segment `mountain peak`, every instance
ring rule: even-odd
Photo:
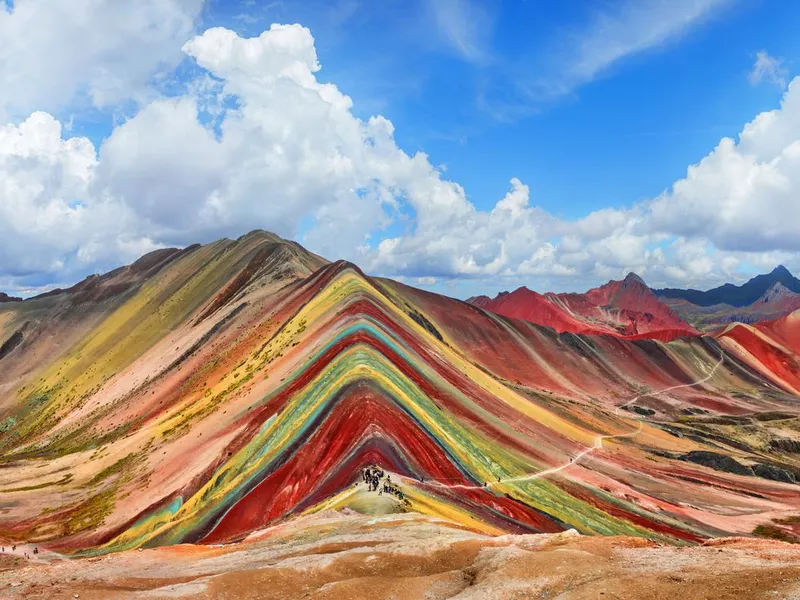
[[[771,273],[772,275],[787,276],[792,277],[791,273],[786,267],[782,265],[778,265]]]
[[[779,265],[769,273],[754,276],[744,284],[738,285],[728,283],[707,291],[672,289],[655,290],[656,294],[661,297],[682,299],[696,305],[706,307],[718,304],[725,304],[736,307],[745,307],[757,302],[776,282],[780,282],[788,290],[796,294],[800,294],[800,279],[795,278],[785,266]]]
[[[636,274],[631,272],[622,280],[612,280],[601,286],[588,291],[585,295],[587,299],[599,306],[610,306],[635,310],[639,310],[643,298],[647,298],[653,294],[643,280]]]
[[[238,240],[239,241],[256,238],[266,239],[266,240],[278,243],[283,242],[287,242],[283,238],[271,232],[261,229],[254,229],[246,234],[239,237]]]
[[[624,279],[622,283],[631,284],[636,284],[646,286],[646,284],[640,276],[633,272],[629,272]]]

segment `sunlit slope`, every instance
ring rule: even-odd
[[[79,313],[93,310],[98,314],[89,322],[94,326],[50,364],[38,363],[38,377],[16,389],[16,399],[10,392],[3,404],[17,423],[0,442],[0,448],[8,448],[12,443],[18,447],[45,434],[50,436],[48,446],[69,444],[79,448],[93,442],[95,438],[80,435],[80,431],[60,431],[56,439],[52,436],[53,428],[88,401],[111,378],[118,374],[191,317],[198,318],[195,313],[213,298],[223,296],[227,302],[232,299],[231,286],[253,284],[252,279],[258,275],[268,278],[271,285],[306,274],[321,265],[322,261],[301,249],[298,253],[290,244],[266,232],[255,232],[236,241],[226,240],[181,252],[169,265],[143,281],[128,293],[99,306],[78,296]],[[43,333],[27,344],[25,339],[17,352],[19,362],[25,362],[27,356],[35,354],[42,337],[53,336],[48,328],[63,326],[60,313],[43,317]],[[12,313],[5,330],[30,325],[29,314],[50,298],[21,303],[16,315]],[[57,307],[73,305],[77,299],[66,297]],[[251,276],[242,282],[242,273]],[[157,373],[148,373],[144,377],[151,377]]]
[[[630,273],[624,280],[611,282],[583,293],[550,293],[540,294],[523,286],[512,292],[502,292],[494,298],[479,296],[470,298],[468,302],[497,314],[512,318],[522,319],[538,325],[547,326],[559,332],[568,332],[591,335],[608,335],[629,339],[650,339],[669,341],[682,337],[693,337],[699,333],[663,303],[637,275]]]
[[[553,532],[572,527],[586,533],[635,535],[689,541],[731,533],[748,533],[763,520],[796,510],[800,489],[779,474],[795,472],[795,459],[770,449],[771,424],[763,425],[756,434],[733,431],[742,415],[783,413],[782,429],[791,428],[796,408],[792,394],[710,337],[667,342],[565,334],[491,314],[468,304],[366,275],[349,263],[329,263],[263,232],[186,251],[142,282],[95,322],[83,324],[80,338],[2,402],[13,422],[0,440],[3,453],[0,480],[0,536],[48,543],[58,548],[108,550],[191,541],[226,542],[295,515],[348,506],[362,510],[409,510],[440,516],[481,532]],[[405,502],[393,504],[360,486],[361,470],[376,464],[385,469],[404,493]],[[733,473],[692,453],[723,455],[751,469],[749,474]]]
[[[749,365],[764,377],[772,381],[778,386],[793,394],[800,394],[800,321],[800,311],[796,311],[779,319],[751,325],[739,323],[730,325],[716,335],[723,345],[739,355]]]

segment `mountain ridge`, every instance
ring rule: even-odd
[[[685,300],[699,306],[707,307],[718,304],[727,304],[731,306],[740,308],[754,303],[775,283],[780,283],[794,293],[800,293],[800,279],[795,278],[783,265],[779,265],[769,273],[757,275],[739,286],[730,283],[705,291],[690,289],[685,290],[674,288],[654,289],[654,293],[659,297]]]
[[[766,520],[794,514],[800,499],[800,461],[791,454],[769,454],[748,445],[751,434],[792,447],[785,424],[797,407],[793,367],[779,368],[774,361],[797,361],[792,328],[740,330],[718,337],[694,335],[668,341],[563,333],[387,279],[373,278],[346,260],[331,262],[262,234],[209,243],[176,256],[119,294],[87,294],[86,289],[0,306],[0,343],[15,339],[0,360],[0,502],[0,537],[87,557],[119,550],[175,544],[233,542],[295,517],[335,510],[418,512],[490,535],[577,530],[586,534],[627,535],[674,543],[696,542],[723,535],[748,535]],[[632,277],[599,294],[616,302],[644,291]],[[109,285],[132,275],[130,268],[97,280]],[[381,490],[367,485],[367,469],[381,471]],[[787,416],[777,424],[752,417],[780,410]],[[743,419],[746,435],[729,425]],[[742,511],[729,510],[733,496]]]
[[[551,327],[560,332],[615,335],[628,338],[640,338],[657,337],[664,341],[686,335],[697,335],[696,331],[656,297],[642,279],[634,273],[630,273],[621,281],[612,280],[583,294],[575,293],[538,293],[523,286],[511,292],[501,292],[494,298],[483,296],[471,297],[467,302],[508,317],[521,318],[540,325]]]

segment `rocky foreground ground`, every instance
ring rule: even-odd
[[[482,536],[441,521],[418,515],[365,516],[349,513],[328,513],[296,520],[253,535],[241,543],[222,546],[185,545],[123,552],[95,558],[71,559],[44,551],[29,559],[19,555],[32,549],[20,545],[15,554],[3,553],[0,574],[0,596],[11,598],[71,598],[90,599],[129,598],[388,599],[503,598],[592,599],[648,598],[657,599],[717,599],[800,598],[800,548],[782,542],[736,538],[716,541],[700,546],[674,547],[628,537],[585,537],[573,532],[548,535]]]

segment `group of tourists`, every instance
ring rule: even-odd
[[[362,473],[364,482],[368,484],[369,490],[370,492],[377,491],[380,485],[381,480],[385,474],[379,467],[369,468],[369,467],[364,469],[363,474]]]
[[[391,475],[386,475],[384,471],[378,467],[368,467],[363,470],[362,475],[363,480],[368,486],[370,492],[378,491],[378,495],[388,494],[394,496],[405,505],[410,506],[410,502],[405,497],[401,489],[391,481]]]
[[[38,547],[34,547],[32,552],[34,556],[39,554]],[[11,546],[11,552],[16,552],[17,547],[15,543],[14,545]],[[23,553],[24,558],[29,559],[30,555],[27,551]],[[5,553],[6,548],[4,547],[6,546],[0,546],[0,552]]]

